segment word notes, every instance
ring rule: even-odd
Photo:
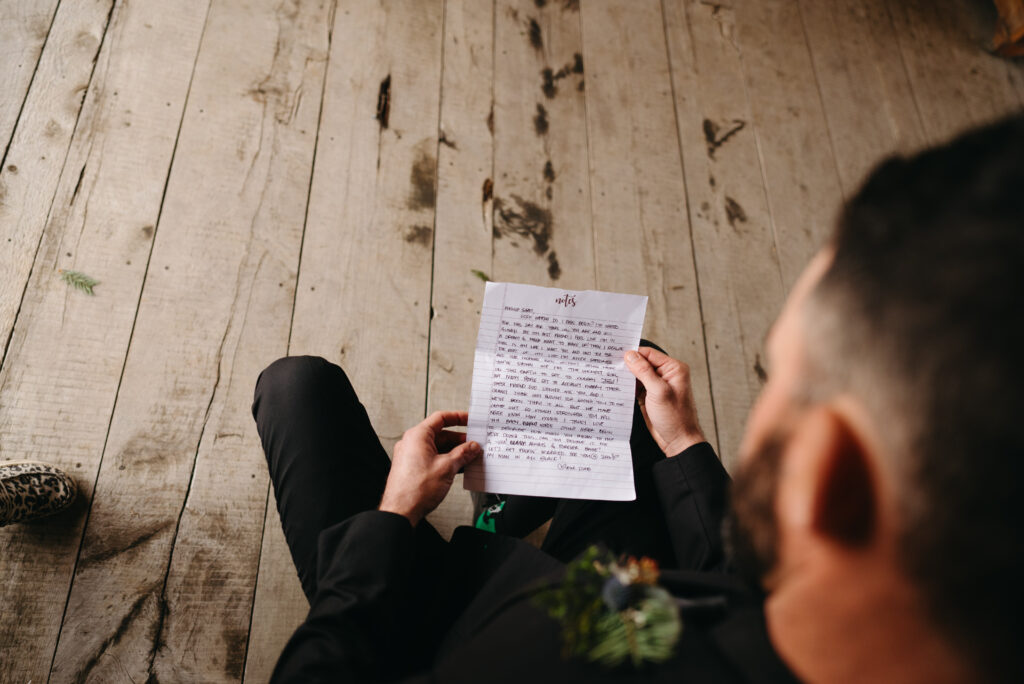
[[[518,284],[487,282],[475,355],[467,437],[481,444],[485,454],[465,468],[464,488],[495,493],[609,500],[635,500],[630,441],[636,382],[623,360],[624,351],[638,348],[648,297],[592,291],[569,291]]]

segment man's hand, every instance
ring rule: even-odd
[[[391,468],[379,510],[402,514],[415,526],[426,515],[439,505],[449,490],[457,473],[481,453],[480,445],[475,442],[465,443],[466,434],[443,429],[452,426],[466,426],[468,419],[468,412],[438,412],[433,413],[420,423],[404,433],[402,439],[395,445]]]
[[[679,454],[688,447],[706,440],[699,425],[690,380],[690,370],[686,364],[650,347],[642,347],[637,351],[626,351],[625,358],[627,366],[643,386],[644,391],[639,394],[638,401],[646,424],[657,444],[669,457]]]

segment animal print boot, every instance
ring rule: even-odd
[[[13,523],[29,521],[56,513],[68,507],[75,499],[77,492],[77,486],[71,477],[56,467],[42,462],[26,461],[0,462],[0,527]]]

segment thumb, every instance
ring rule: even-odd
[[[645,358],[635,351],[631,350],[626,352],[625,356],[626,364],[629,369],[644,386],[648,393],[661,389],[665,382],[657,373],[651,364]]]
[[[450,463],[455,474],[460,471],[467,465],[481,455],[482,451],[480,445],[474,441],[461,444],[452,450],[449,454]]]

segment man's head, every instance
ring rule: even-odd
[[[956,661],[969,676],[1022,681],[1024,657],[1015,652],[1024,630],[1024,387],[1024,120],[1018,117],[963,136],[943,147],[882,163],[844,208],[833,242],[814,259],[795,287],[767,342],[770,376],[749,422],[733,494],[736,561],[759,576],[769,593],[768,620],[783,655],[794,661],[823,655],[799,652],[834,625],[859,628],[855,634],[833,635],[836,650],[878,637],[877,649],[902,641],[900,650]]]

